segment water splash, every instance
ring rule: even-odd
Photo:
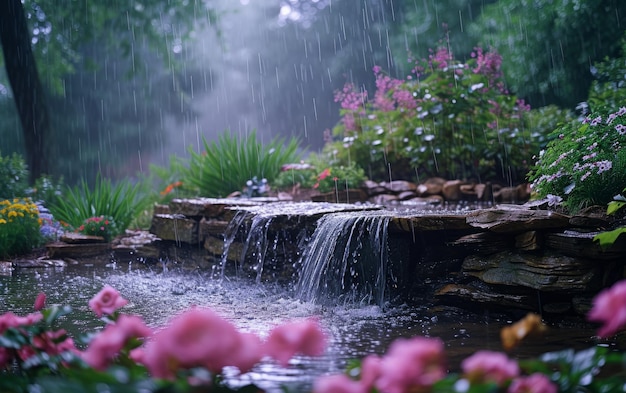
[[[301,269],[296,288],[296,296],[301,300],[325,304],[352,303],[368,304],[374,303],[380,306],[385,302],[388,270],[388,258],[387,233],[388,223],[392,217],[388,212],[377,211],[371,212],[329,214],[320,219],[301,260]]]

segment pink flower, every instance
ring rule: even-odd
[[[469,380],[479,382],[492,381],[500,385],[509,380],[518,376],[520,372],[518,364],[514,361],[509,359],[505,354],[496,352],[483,350],[477,352],[471,356],[463,360],[461,366],[464,373]]]
[[[374,385],[381,391],[387,393],[401,393],[409,391],[413,391],[430,386],[445,376],[446,370],[445,365],[444,346],[442,341],[438,339],[417,337],[409,339],[398,339],[393,342],[380,364],[380,375]]]
[[[527,377],[521,377],[514,380],[509,387],[507,391],[509,393],[557,393],[558,391],[557,387],[552,383],[546,375],[539,373],[535,373]]]
[[[0,316],[0,334],[3,334],[6,330],[10,328],[14,328],[20,326],[29,326],[34,324],[38,322],[43,319],[43,315],[39,312],[28,314],[27,316],[23,317],[18,316],[11,312],[8,312]]]
[[[0,347],[0,370],[2,370],[8,365],[9,365],[13,358],[13,354],[11,350],[7,348],[3,347]]]
[[[375,355],[368,355],[363,359],[361,363],[361,367],[360,380],[362,385],[369,391],[374,386],[376,381],[379,377],[381,373],[381,363],[382,359]]]
[[[601,337],[610,337],[626,326],[626,279],[617,283],[610,288],[602,291],[593,300],[593,306],[587,318],[591,321],[603,322],[603,326],[599,329],[598,334]]]
[[[152,375],[156,377],[170,379],[174,377],[177,370],[183,368],[204,367],[214,372],[220,372],[233,357],[241,363],[242,367],[247,366],[246,359],[237,356],[242,349],[242,342],[249,343],[249,338],[243,339],[234,326],[209,309],[194,308],[179,315],[172,320],[169,326],[155,334],[146,346],[143,356],[144,363]]]
[[[126,305],[128,301],[120,296],[119,292],[107,284],[104,288],[89,301],[89,306],[99,318],[104,314],[113,314],[118,309]]]
[[[344,374],[337,374],[335,375],[323,376],[315,380],[313,386],[313,393],[366,393],[369,391],[357,381],[351,379]]]
[[[151,334],[151,330],[146,326],[141,318],[137,316],[120,315],[116,323],[107,325],[103,331],[93,339],[86,350],[82,353],[81,357],[88,365],[97,370],[101,371],[105,370],[125,346],[130,339],[147,337]]]
[[[35,311],[39,311],[45,307],[46,296],[45,293],[41,292],[40,292],[37,297],[34,303],[34,309]]]
[[[263,349],[264,349],[260,338],[256,334],[250,333],[240,333],[240,342],[236,350],[224,359],[224,363],[230,366],[237,367],[242,374],[248,371],[261,360],[264,355]]]
[[[319,356],[324,352],[326,344],[326,338],[317,321],[310,319],[286,323],[273,328],[270,332],[266,344],[266,353],[285,367],[289,361],[297,352],[307,356]]]

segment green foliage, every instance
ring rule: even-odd
[[[619,15],[626,15],[626,2],[619,0],[558,1],[549,0],[501,0],[485,7],[479,19],[468,28],[470,34],[482,44],[495,47],[503,56],[503,66],[506,72],[508,86],[520,96],[528,98],[533,105],[556,104],[561,106],[572,107],[586,99],[592,76],[589,71],[589,64],[600,60],[607,56],[616,56],[619,50],[619,41],[614,38],[622,36],[624,29],[619,20]]]
[[[340,165],[330,166],[319,172],[315,178],[316,182],[312,187],[323,193],[334,191],[344,191],[348,189],[352,189],[361,187],[363,183],[367,178],[363,169],[352,163],[346,166]]]
[[[622,226],[617,228],[610,231],[605,231],[598,234],[592,239],[598,243],[602,249],[606,249],[610,248],[617,240],[621,234],[626,233],[626,226]],[[608,203],[607,212],[608,215],[613,215],[615,214],[626,206],[626,198],[621,194],[615,196],[613,201]],[[626,189],[624,189],[622,193],[626,193]]]
[[[255,177],[261,179],[265,178],[270,184],[280,174],[282,165],[298,161],[298,139],[292,138],[287,145],[283,145],[283,139],[277,137],[264,145],[257,141],[256,131],[242,137],[232,136],[229,131],[220,134],[219,141],[210,143],[203,139],[204,152],[198,153],[190,149],[191,156],[188,168],[184,170],[182,181],[185,187],[197,191],[201,196],[210,197],[224,197],[235,191],[242,190],[247,181]]]
[[[27,195],[28,183],[28,169],[23,158],[14,152],[11,156],[0,156],[0,199],[20,197],[23,197]]]
[[[533,188],[541,199],[553,195],[562,198],[564,206],[571,212],[575,212],[587,206],[596,204],[603,205],[609,203],[623,188],[626,183],[626,108],[622,107],[617,111],[607,108],[603,108],[586,117],[582,122],[576,121],[563,124],[552,133],[550,142],[545,150],[540,153],[536,166],[529,175]]]
[[[37,246],[41,244],[42,238],[40,231],[39,211],[37,207],[29,198],[23,199],[16,198],[11,200],[0,200],[0,258],[4,258],[27,253]]]
[[[377,89],[372,99],[348,83],[334,98],[341,103],[342,120],[333,130],[336,140],[325,147],[325,153],[332,158],[331,164],[347,165],[354,162],[365,170],[372,180],[403,179],[434,175],[450,178],[501,179],[507,182],[523,181],[532,153],[537,151],[543,140],[541,135],[530,130],[524,122],[524,115],[529,108],[505,89],[500,68],[500,56],[494,52],[484,52],[477,47],[472,59],[465,63],[458,61],[444,48],[439,48],[436,52],[432,52],[428,60],[417,61],[412,75],[405,80],[395,79],[381,73],[379,67],[374,67]]]
[[[182,159],[174,155],[172,155],[167,166],[160,166],[153,164],[150,165],[150,177],[147,183],[154,185],[157,191],[153,195],[154,202],[165,204],[175,198],[182,198],[192,195],[191,191],[185,187],[181,180],[184,176],[186,164]]]
[[[597,107],[605,105],[616,108],[622,105],[626,102],[626,33],[621,40],[621,55],[614,58],[605,57],[604,61],[596,63],[592,69],[594,78],[589,93],[588,102],[593,107]]]
[[[313,188],[313,187],[316,182],[317,171],[314,167],[301,169],[293,168],[281,171],[271,185],[272,188],[279,190],[289,190],[294,188],[292,187],[297,187],[305,189]]]
[[[141,192],[141,184],[132,184],[128,181],[121,181],[113,185],[111,181],[98,176],[92,190],[89,185],[84,179],[79,186],[66,187],[60,196],[56,197],[48,207],[55,218],[76,228],[82,225],[84,221],[91,217],[104,216],[111,217],[116,225],[113,236],[120,234],[129,226],[136,214],[144,209],[147,202],[146,198]]]

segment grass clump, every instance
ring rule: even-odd
[[[239,137],[232,135],[228,132],[224,132],[219,137],[218,141],[210,143],[203,139],[204,150],[200,153],[190,150],[191,157],[187,168],[183,170],[182,184],[186,187],[195,190],[200,196],[209,197],[224,197],[235,191],[243,190],[248,180],[255,178],[266,179],[270,184],[280,174],[282,165],[293,162],[297,162],[299,155],[297,151],[298,147],[298,140],[293,138],[285,145],[283,138],[274,138],[267,144],[262,144],[257,141],[256,133],[252,132],[245,136]]]

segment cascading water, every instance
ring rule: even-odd
[[[330,214],[321,218],[302,256],[299,279],[296,285],[296,296],[301,300],[326,304],[337,304],[343,302],[374,303],[380,306],[384,303],[388,270],[387,228],[391,216],[385,212],[377,211],[375,212],[345,213]]]

